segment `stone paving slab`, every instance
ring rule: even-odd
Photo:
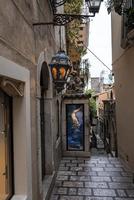
[[[134,200],[134,185],[132,182],[132,174],[128,168],[121,163],[119,159],[115,158],[109,158],[106,156],[93,156],[90,158],[86,158],[66,157],[62,159],[59,168],[55,184],[50,200]]]
[[[111,197],[86,197],[86,199],[84,200],[113,200],[113,198]]]

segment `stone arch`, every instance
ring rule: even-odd
[[[48,90],[49,84],[49,73],[48,69],[47,64],[48,63],[44,62],[43,61],[41,70],[40,75],[40,86],[43,90],[47,91],[45,90]]]
[[[51,73],[48,65],[46,61],[45,55],[44,52],[42,52],[39,57],[37,67],[37,123],[38,143],[38,152],[39,166],[39,170],[40,192],[42,189],[42,168],[44,164],[45,166],[45,174],[48,175],[52,174],[53,170],[53,166],[52,147],[52,125],[51,127],[52,121],[52,108],[53,90],[53,86]],[[45,150],[45,160],[43,161],[42,158],[41,140],[42,140],[41,125],[40,120],[41,122],[41,117],[40,113],[41,109],[41,98],[44,102],[44,107],[43,105],[44,113],[44,125],[45,123],[44,132],[44,147],[43,147]],[[41,163],[43,162],[41,161],[45,162],[46,163]]]
[[[49,80],[48,84],[47,95],[46,93],[47,98],[52,98],[53,96],[53,90],[52,77],[50,69],[48,66],[47,62],[46,61],[46,57],[44,52],[42,52],[39,57],[37,67],[37,97],[40,97],[40,78],[41,70],[44,70],[48,75],[49,79],[48,82]]]

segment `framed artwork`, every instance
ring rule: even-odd
[[[66,139],[67,143],[67,150],[78,151],[84,151],[84,104],[66,104],[66,121],[67,135]]]

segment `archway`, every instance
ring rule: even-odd
[[[53,142],[52,131],[53,133],[52,126],[52,121],[53,93],[53,85],[51,73],[50,69],[46,61],[47,60],[46,56],[44,52],[42,52],[39,57],[38,61],[37,70],[37,125],[38,145],[38,160],[39,180],[39,189],[41,194],[44,187],[46,186],[44,186],[47,182],[46,180],[48,176],[53,174]]]

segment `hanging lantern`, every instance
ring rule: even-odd
[[[53,81],[55,84],[56,88],[58,92],[64,89],[64,86],[67,80],[67,79],[72,67],[71,64],[69,57],[66,55],[64,51],[60,51],[55,55],[53,56],[50,64],[48,65],[50,66],[53,79]]]
[[[102,0],[85,0],[88,4],[90,14],[91,13],[95,13],[99,12],[101,1],[104,1]]]

